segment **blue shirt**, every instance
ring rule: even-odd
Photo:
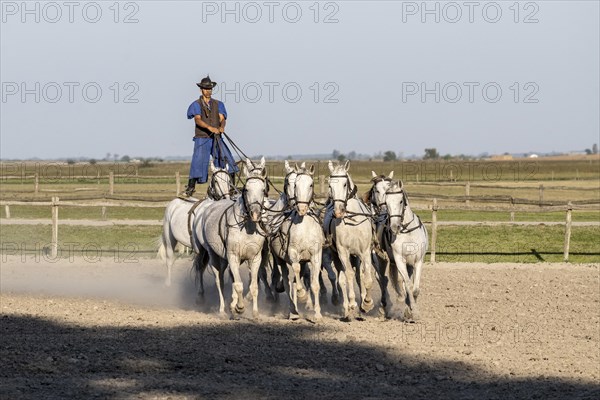
[[[187,113],[187,118],[189,119],[193,119],[195,115],[201,115],[201,109],[200,105],[196,99],[188,108]],[[224,103],[220,101],[215,99],[217,101],[219,114],[223,115],[226,120],[227,118],[227,114]]]

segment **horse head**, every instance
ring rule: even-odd
[[[404,227],[404,216],[407,204],[406,195],[404,190],[402,180],[392,182],[389,189],[387,190],[385,203],[387,208],[388,214],[389,227],[392,232],[396,234],[400,233]]]
[[[383,175],[378,175],[372,170],[372,177],[371,182],[374,184],[368,193],[368,198],[365,198],[365,203],[369,203],[372,204],[378,214],[379,213],[385,212],[387,209],[385,202],[386,200],[386,193],[389,189],[391,185],[394,172],[392,170],[387,177]]]
[[[342,218],[345,216],[346,212],[347,201],[356,195],[357,188],[352,181],[348,172],[350,161],[348,160],[342,165],[338,164],[334,166],[330,160],[328,164],[330,172],[329,183],[329,195],[334,205],[334,216],[337,218]]]
[[[284,194],[286,195],[288,204],[290,206],[294,206],[295,202],[295,193],[294,195],[297,172],[295,167],[291,167],[286,159],[285,161],[285,167],[286,175],[284,179]]]
[[[265,160],[262,156],[260,164],[257,165],[253,164],[251,160],[246,159],[246,164],[243,169],[246,179],[242,192],[242,199],[245,208],[250,217],[253,222],[258,222],[260,219],[265,197],[267,197],[268,193],[267,172],[265,168]]]
[[[209,197],[215,200],[219,200],[223,198],[229,198],[232,186],[231,183],[231,178],[228,171],[230,166],[226,163],[225,168],[221,168],[215,167],[211,159],[209,162],[209,167],[211,174],[211,180],[208,189],[208,193]]]
[[[314,172],[314,165],[307,169],[304,162],[303,162],[299,168],[296,164],[295,169],[296,174],[294,195],[295,201],[295,206],[300,216],[304,216],[308,212],[310,204],[313,198],[314,190],[314,180],[313,176]]]

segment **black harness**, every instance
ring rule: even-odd
[[[387,192],[386,196],[397,194],[402,194],[402,208],[400,214],[387,214],[386,228],[390,236],[391,234],[391,218],[396,217],[400,218],[400,229],[398,233],[403,234],[409,233],[416,230],[420,228],[423,224],[419,217],[413,212],[413,217],[408,223],[404,223],[405,212],[408,205],[408,198],[403,188],[399,191],[393,192]],[[419,222],[417,225],[411,228],[408,228],[415,220]]]
[[[238,190],[231,184],[229,173],[225,170],[217,170],[212,174],[211,181],[207,190],[207,196],[211,199],[217,201],[223,199],[227,195],[231,196]],[[217,180],[217,176],[220,174],[224,174],[227,176],[226,178],[229,183],[229,189],[227,193],[217,193],[216,187],[218,187]]]

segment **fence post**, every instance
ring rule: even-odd
[[[5,211],[6,219],[10,219],[11,218],[9,205],[5,205]]]
[[[34,193],[37,194],[38,194],[39,190],[39,177],[38,173],[35,173],[34,182]]]
[[[540,184],[539,189],[539,206],[541,207],[543,206],[544,194],[544,188],[543,184]]]
[[[431,243],[430,260],[431,264],[436,262],[436,252],[437,230],[437,211],[438,207],[436,198],[434,198],[432,208],[432,224]]]
[[[100,172],[98,169],[97,176],[97,183],[99,186],[100,182]]]
[[[106,206],[102,206],[101,211],[101,218],[102,220],[106,220],[107,218],[107,214],[106,210],[107,212]]]
[[[563,257],[565,262],[567,262],[569,257],[570,238],[571,234],[572,210],[572,204],[569,200],[567,207],[566,220],[566,225],[564,245],[564,252]]]
[[[465,204],[468,205],[470,204],[470,198],[469,200],[470,194],[470,181],[467,181],[465,185],[465,195],[466,197]]]
[[[325,176],[323,175],[319,175],[320,195],[325,193]]]
[[[53,259],[57,257],[58,251],[58,215],[59,197],[52,197],[52,229],[51,252],[51,256]]]
[[[514,199],[511,195],[510,200],[510,205],[511,209],[510,214],[510,222],[514,222],[515,218],[514,203]]]
[[[179,195],[180,191],[181,183],[180,176],[180,172],[178,171],[176,171],[176,176],[175,174],[176,182],[176,195]]]
[[[114,194],[114,173],[115,172],[111,171],[109,173],[109,194],[112,195]]]

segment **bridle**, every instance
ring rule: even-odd
[[[250,180],[259,180],[263,183],[264,187],[263,193],[264,197],[268,197],[269,186],[266,178],[261,176],[252,176],[247,178],[246,182],[242,190],[242,198],[244,207],[247,213],[249,210],[251,205],[256,204],[260,206],[261,212],[264,207],[264,203],[256,201],[251,203],[248,202],[247,195],[248,191],[246,186]]]
[[[330,175],[330,181],[331,183],[331,178],[344,178],[347,180],[348,184],[346,190],[346,195],[344,199],[343,200],[339,199],[332,199],[333,203],[337,202],[341,202],[346,206],[349,199],[353,198],[356,194],[358,189],[356,185],[353,185],[353,187],[351,190],[350,185],[351,181],[349,176],[346,174],[342,175]]]
[[[404,220],[407,204],[408,206],[408,200],[404,189],[400,189],[400,190],[392,192],[386,192],[386,197],[389,197],[391,195],[395,195],[402,194],[402,199],[401,204],[402,206],[400,214],[390,214],[388,208],[388,214],[387,219],[386,226],[391,233],[391,218],[400,218],[400,224],[399,222],[400,230],[396,233],[409,233],[419,228],[423,225],[420,219],[417,215],[413,213],[413,219],[405,224]],[[412,224],[415,220],[416,218],[419,223],[415,226],[409,229],[408,226]]]
[[[381,203],[378,203],[376,198],[375,200],[374,197],[375,187],[378,183],[383,182],[392,182],[392,179],[388,177],[383,176],[379,176],[372,179],[373,185],[371,189],[370,201],[371,203],[375,208],[378,213],[381,208],[386,205],[385,201]]]
[[[313,189],[314,181],[311,174],[304,172],[300,172],[302,173],[297,173],[296,179],[296,183],[300,176],[309,176],[311,179],[313,183],[311,183],[311,195],[309,199],[307,201],[299,200],[298,199],[296,195],[296,193],[294,190],[294,196],[293,198],[296,204],[302,204],[311,205],[309,204],[313,201],[314,195],[314,191]],[[297,183],[296,186],[297,188]]]
[[[231,183],[229,173],[225,170],[216,170],[212,175],[210,184],[207,190],[208,197],[216,201],[223,199],[227,195],[231,195],[236,189]],[[227,177],[224,180],[228,181],[229,189],[227,193],[217,193],[217,189],[219,186],[216,180],[222,178],[217,178],[219,174],[226,174]]]
[[[288,206],[293,206],[295,201],[296,201],[295,192],[292,197],[288,194],[288,190],[290,185],[290,176],[294,174],[296,174],[296,178],[298,176],[297,172],[293,171],[287,173],[284,179],[284,183],[283,192],[288,198]]]

